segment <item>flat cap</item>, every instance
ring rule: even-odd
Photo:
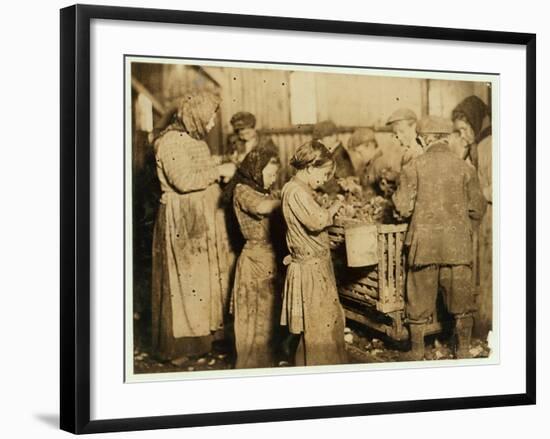
[[[388,119],[386,123],[386,125],[390,125],[395,122],[402,120],[412,120],[416,121],[417,120],[417,116],[415,112],[409,109],[405,108],[401,108],[392,113]]]
[[[417,126],[417,130],[419,134],[451,134],[454,130],[452,121],[449,119],[437,116],[427,116],[419,121]]]
[[[255,116],[251,113],[247,112],[238,112],[232,116],[230,122],[234,130],[237,131],[244,128],[254,128],[256,124],[256,120]]]

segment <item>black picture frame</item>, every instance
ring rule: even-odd
[[[60,425],[63,430],[79,434],[90,433],[294,420],[334,417],[341,417],[535,404],[536,396],[536,120],[536,34],[352,22],[167,10],[100,6],[76,5],[60,10],[60,74],[61,194],[61,275]],[[283,30],[472,42],[512,44],[526,46],[526,133],[527,159],[526,258],[526,392],[515,394],[438,399],[275,409],[216,413],[187,414],[120,419],[90,420],[90,132],[90,23],[92,19],[117,20]]]

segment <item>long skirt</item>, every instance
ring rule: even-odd
[[[273,367],[274,361],[275,343],[280,312],[280,300],[276,274],[277,270],[275,254],[271,245],[247,241],[238,259],[233,294],[232,310],[234,315],[235,342],[237,358],[235,367],[239,369],[246,368]]]
[[[346,363],[347,359],[345,348],[344,336],[345,318],[342,306],[339,301],[332,261],[329,256],[319,258],[315,258],[305,261],[292,260],[289,264],[284,288],[283,307],[281,318],[281,325],[288,325],[290,333],[303,334],[295,356],[295,365],[330,365]]]
[[[492,241],[492,205],[488,205],[487,211],[481,221],[479,232],[479,280],[480,286],[478,300],[478,308],[479,316],[476,325],[476,334],[482,338],[486,337],[488,333],[492,328],[493,295],[492,278],[493,274],[492,265],[492,252],[493,248]]]
[[[220,191],[216,184],[203,191],[186,194],[165,194],[163,202],[160,206],[155,226],[153,242],[152,309],[152,353],[160,359],[171,359],[183,356],[202,355],[211,349],[212,334],[218,333],[223,329],[224,317],[227,311],[230,270],[232,260],[223,213],[217,206]]]

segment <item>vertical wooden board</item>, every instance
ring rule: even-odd
[[[305,72],[295,71],[287,77],[289,82],[287,91],[291,117],[290,124],[295,126],[299,126],[303,124],[307,124],[316,123],[317,119],[317,103],[315,87],[315,79],[317,74],[313,72]]]
[[[244,84],[245,88],[244,92],[248,99],[247,110],[256,116],[257,124],[259,127],[263,126],[265,118],[262,109],[257,106],[257,96],[259,92],[256,84],[257,82],[258,71],[249,69],[247,69],[247,79]]]
[[[378,236],[378,241],[379,263],[378,267],[379,267],[378,281],[379,285],[379,299],[382,299],[385,293],[386,283],[386,254],[385,235],[381,233]]]
[[[284,134],[283,136],[285,140],[285,147],[287,152],[286,152],[288,160],[293,156],[296,150],[294,134]],[[287,161],[287,165],[289,164]]]
[[[234,69],[233,75],[234,81],[233,80],[234,88],[234,96],[236,99],[235,103],[234,113],[241,111],[246,111],[246,107],[247,103],[246,100],[246,96],[243,90],[244,73],[245,69]]]
[[[280,128],[278,117],[277,102],[280,98],[280,95],[275,88],[276,76],[273,71],[265,70],[262,73],[262,77],[259,85],[262,91],[261,96],[261,104],[264,114],[264,122],[262,127],[267,128]]]
[[[272,140],[278,145],[281,165],[281,169],[279,177],[280,184],[278,185],[281,187],[287,181],[289,156],[288,155],[288,147],[286,139],[284,135],[279,135]]]
[[[289,85],[290,77],[290,71],[282,71],[281,73],[282,79],[285,83],[286,93],[280,97],[280,106],[282,111],[278,112],[280,119],[279,123],[283,126],[291,126],[290,103],[290,94],[289,96],[290,89]]]
[[[280,122],[280,118],[279,114],[282,110],[279,102],[282,98],[281,88],[278,84],[278,76],[281,74],[277,71],[267,70],[262,70],[261,76],[256,84],[258,91],[258,111],[262,112],[263,119],[262,128],[280,128],[284,127]]]
[[[236,73],[234,68],[227,68],[228,82],[228,90],[227,97],[228,95],[227,104],[227,112],[225,116],[227,119],[227,124],[228,130],[232,130],[230,123],[230,119],[236,112],[236,108],[240,107],[240,97],[237,93],[237,85],[235,73]]]
[[[255,96],[255,100],[254,105],[259,114],[261,112],[261,122],[259,119],[257,126],[259,128],[271,127],[273,122],[272,117],[272,113],[268,104],[267,89],[266,81],[265,83],[266,70],[261,70],[254,76],[255,82],[254,84],[255,88],[254,94]]]
[[[273,127],[273,112],[269,104],[270,101],[267,78],[268,72],[269,71],[263,70],[257,75],[256,82],[257,91],[256,96],[256,104],[257,108],[262,110],[262,122],[260,128]]]
[[[394,235],[393,231],[386,234],[388,243],[388,266],[387,270],[388,274],[388,289],[389,295],[395,295],[394,272],[395,245]]]
[[[296,150],[296,140],[294,135],[290,134],[286,135],[285,134],[287,152],[287,156],[288,160],[287,164],[288,168],[288,174],[290,177],[292,170],[290,167],[290,160],[293,156]]]
[[[319,73],[316,79],[316,85],[317,107],[317,122],[328,119],[328,110],[329,106],[327,100],[327,74]]]
[[[227,77],[226,88],[223,94],[224,100],[222,104],[223,118],[223,125],[226,130],[226,138],[227,140],[227,135],[233,131],[230,121],[233,115],[235,106],[235,101],[232,69],[228,68],[224,70]]]
[[[479,271],[479,234],[476,229],[473,233],[473,266],[472,264],[473,283],[476,290],[479,285],[479,278],[480,280]]]
[[[399,299],[404,295],[402,290],[403,286],[403,278],[404,278],[402,270],[403,270],[402,257],[403,246],[402,237],[402,232],[396,232],[396,254],[395,258],[396,264],[396,295]]]
[[[239,75],[241,79],[236,82],[240,85],[240,90],[241,98],[243,103],[242,108],[238,111],[245,111],[249,112],[254,113],[254,110],[251,97],[252,97],[252,90],[251,84],[253,80],[253,75],[251,75],[252,72],[248,69],[240,69]]]
[[[230,109],[230,104],[229,83],[227,73],[225,68],[222,68],[217,78],[220,84],[219,93],[221,98],[220,107],[220,123],[222,132],[224,151],[227,145],[226,146],[227,135],[230,131],[229,122],[230,115],[228,116]]]
[[[403,269],[402,268],[403,278],[403,286],[402,291],[403,297],[405,294],[406,285],[407,273],[407,260],[406,258],[407,256],[405,251],[402,251],[402,256],[401,261]],[[404,247],[406,232],[403,232],[401,235],[403,245],[403,249]]]
[[[271,88],[273,90],[274,112],[273,110],[274,122],[277,127],[286,127],[290,125],[290,98],[289,96],[287,72],[283,71],[274,71],[273,74]],[[285,82],[285,86],[281,85]]]
[[[271,135],[271,138],[278,148],[280,161],[282,167],[286,166],[287,160],[287,151],[284,140],[284,137],[280,135]]]
[[[293,174],[293,169],[290,165],[290,160],[294,154],[296,150],[296,140],[294,135],[292,134],[287,134],[286,136],[285,134],[287,149],[287,156],[288,160],[287,165],[287,178],[289,179]]]

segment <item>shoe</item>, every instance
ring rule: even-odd
[[[411,323],[409,327],[410,333],[411,346],[411,350],[404,355],[404,361],[420,361],[424,359],[425,349],[424,341],[425,329],[425,324],[413,324]]]
[[[455,329],[456,339],[457,345],[456,343],[455,356],[458,359],[467,359],[472,358],[470,351],[471,336],[473,325],[473,320],[472,316],[465,316],[463,317],[456,317]]]

